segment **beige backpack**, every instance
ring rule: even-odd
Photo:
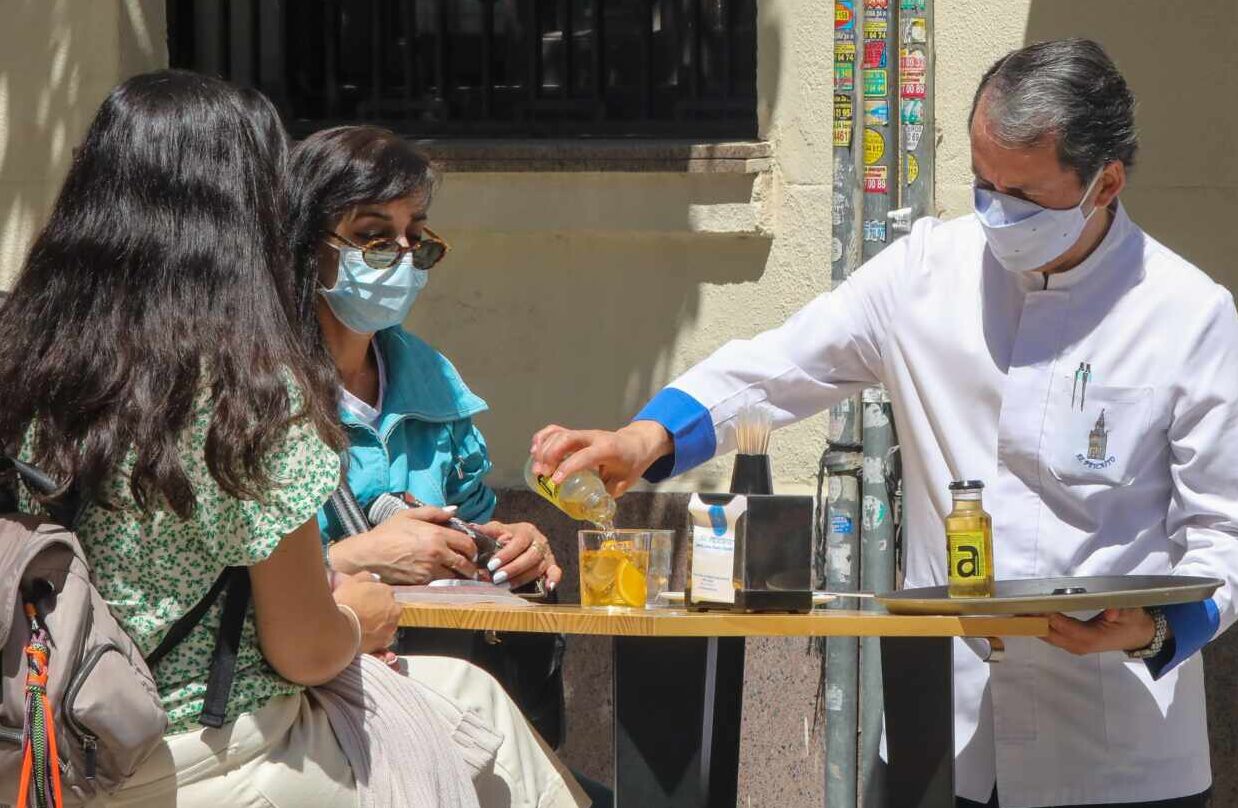
[[[0,804],[56,806],[83,803],[99,792],[114,793],[159,744],[168,724],[150,669],[194,628],[224,590],[228,591],[201,722],[209,726],[222,725],[249,589],[247,571],[240,567],[225,570],[205,598],[170,629],[160,646],[146,659],[119,625],[91,581],[87,562],[77,537],[63,524],[75,525],[83,507],[65,504],[50,520],[17,513],[11,486],[0,503]],[[11,470],[34,491],[52,491],[55,484],[31,467],[0,454],[0,471]]]

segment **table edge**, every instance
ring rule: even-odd
[[[907,615],[841,610],[821,610],[805,615],[769,614],[695,613],[635,610],[594,612],[572,607],[498,607],[488,604],[450,605],[404,603],[400,627],[572,634],[594,636],[677,637],[784,637],[841,636],[870,637],[1040,637],[1048,635],[1047,616],[985,616]]]

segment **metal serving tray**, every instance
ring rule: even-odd
[[[918,588],[878,595],[876,599],[891,613],[931,615],[1032,614],[1159,606],[1200,601],[1209,598],[1223,582],[1217,579],[1200,577],[1131,575],[1003,580],[995,582],[995,596],[988,598],[949,598],[945,586]]]

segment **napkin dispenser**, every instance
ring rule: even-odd
[[[813,502],[812,497],[765,494],[694,494],[690,503],[692,546],[688,584],[685,588],[686,604],[690,610],[726,610],[742,612],[809,612],[812,607],[811,575]]]

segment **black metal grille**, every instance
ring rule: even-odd
[[[413,135],[754,137],[756,133],[756,0],[168,0],[169,46],[172,65],[208,72],[265,90],[283,109],[295,134],[343,122],[376,122]]]

